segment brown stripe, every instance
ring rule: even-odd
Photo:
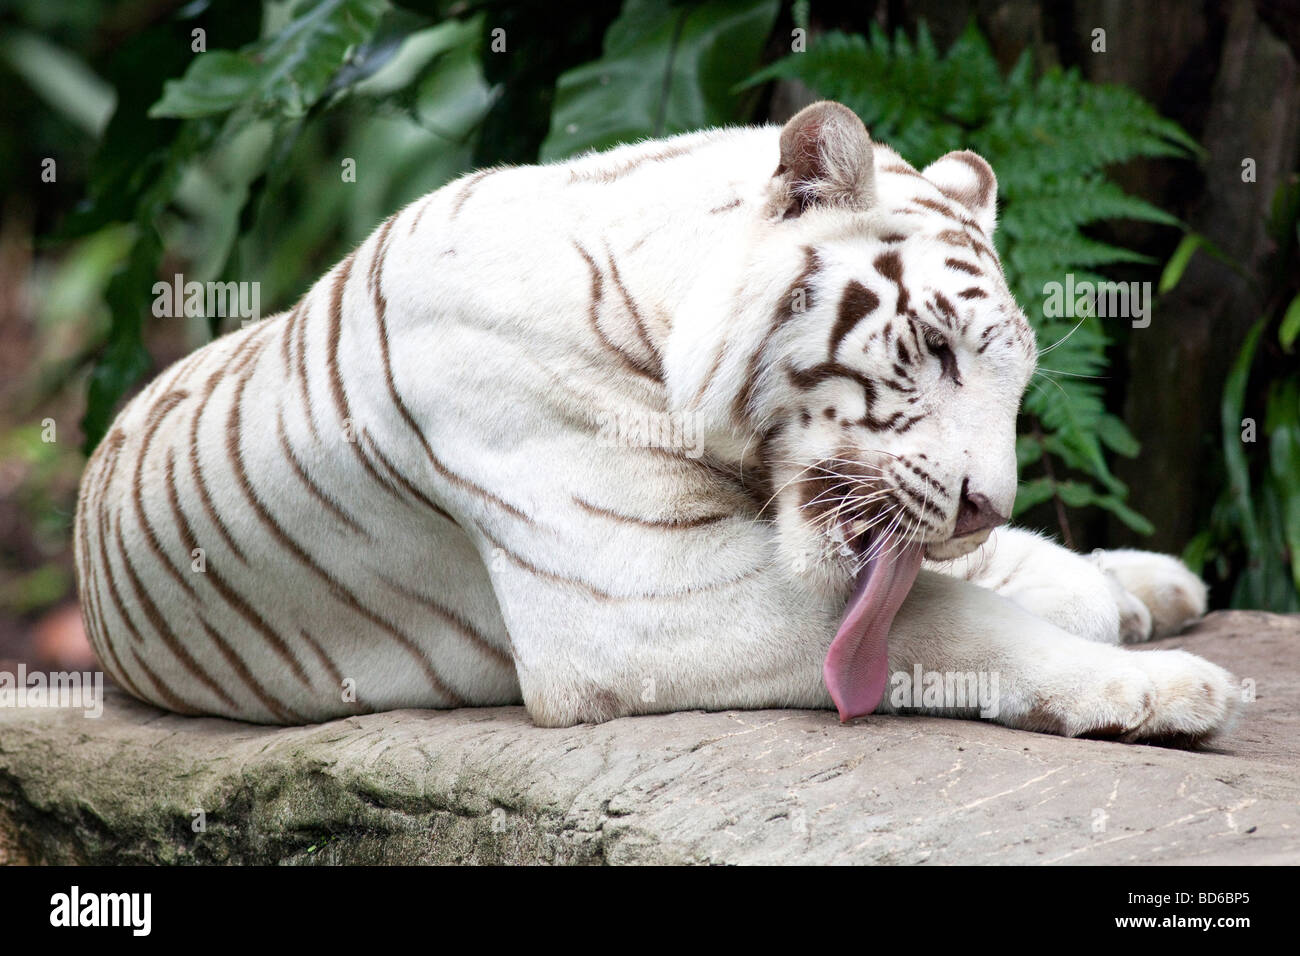
[[[731,210],[743,205],[743,199],[737,198],[730,202],[720,206],[715,207],[709,210],[709,214],[717,214]]]
[[[285,724],[305,723],[303,717],[282,704],[269,694],[253,675],[247,665],[231,646],[200,614],[198,620],[208,637],[215,645],[229,666],[273,717]]]
[[[310,681],[304,669],[292,651],[280,636],[223,577],[212,563],[207,563],[203,574],[204,578],[225,602],[259,634],[266,640],[304,686],[310,687]],[[176,489],[173,463],[169,458],[169,466],[166,473],[166,489],[170,506],[187,548],[191,553],[197,545],[197,539],[180,503]]]
[[[659,162],[689,154],[696,147],[679,144],[662,148],[627,161],[611,168],[600,169],[593,171],[583,171],[571,170],[569,183],[585,182],[610,183],[633,172],[646,163]]]
[[[341,425],[350,431],[353,440],[345,440],[357,460],[374,481],[395,497],[400,498],[400,491],[381,476],[361,449],[359,440],[360,428],[352,418],[352,414],[346,394],[338,359],[342,325],[342,295],[355,261],[354,252],[341,265],[332,285],[327,338],[327,365],[332,397]]]
[[[203,714],[203,711],[182,699],[156,674],[148,666],[138,653],[133,648],[131,652],[137,664],[155,688],[157,698],[161,699],[166,708],[183,715],[196,716]],[[140,699],[155,703],[157,699],[151,699],[148,695],[136,694]]]
[[[310,393],[310,384],[307,360],[307,343],[306,334],[307,318],[310,311],[308,303],[315,286],[299,302],[291,318],[295,330],[297,361],[297,376],[302,404],[301,412],[307,423],[313,439],[317,444],[321,441],[315,420]]]
[[[905,494],[924,511],[931,511],[941,522],[946,523],[949,516],[927,497],[922,495],[912,488],[898,476],[895,476],[894,486]],[[922,515],[912,514],[909,516],[924,520]]]
[[[880,255],[874,260],[873,265],[876,271],[895,285],[897,292],[897,299],[895,309],[896,314],[903,315],[909,311],[909,294],[903,280],[903,266],[900,254],[896,251],[890,251]]]
[[[301,638],[315,654],[338,690],[341,691],[344,679],[339,669],[312,635],[303,628],[300,632]]]
[[[324,582],[333,598],[359,615],[393,638],[417,659],[431,685],[455,706],[462,704],[463,700],[447,686],[417,644],[390,622],[363,604],[332,574],[315,561],[297,540],[293,538],[271,514],[251,483],[243,461],[240,439],[242,432],[242,398],[249,379],[244,374],[238,381],[227,420],[227,453],[239,486],[261,523],[277,542],[292,554],[295,559]]]
[[[661,355],[651,339],[642,317],[622,281],[614,255],[607,250],[608,255],[610,275],[627,309],[632,316],[637,334],[648,353],[653,357],[649,366],[650,370],[658,381],[662,382],[664,374]]]
[[[438,197],[436,193],[427,198],[421,205],[417,211],[408,230],[408,236],[414,234],[424,214],[428,208],[436,202]]]
[[[977,287],[970,287],[958,293],[959,297],[963,299],[986,298],[988,293]]]
[[[882,172],[902,175],[906,175],[918,178],[924,178],[920,172],[909,166],[901,164],[892,164],[880,167]]]
[[[876,310],[880,303],[879,296],[856,280],[852,280],[847,285],[841,298],[836,321],[832,329],[829,348],[829,357],[833,360],[843,340],[853,329],[859,321]]]
[[[98,540],[100,555],[100,566],[104,569],[109,588],[110,596],[119,615],[123,620],[131,637],[139,644],[144,640],[127,611],[117,586],[107,548],[107,541],[111,534],[111,521],[108,509],[104,507],[103,496],[111,483],[125,436],[119,430],[109,436],[110,443],[116,439],[112,464],[107,468],[104,480],[101,484],[101,496],[97,509],[99,520],[99,531]]]
[[[946,203],[924,197],[917,197],[910,200],[914,203],[960,222],[962,218],[951,206]]]
[[[371,537],[357,521],[345,511],[322,489],[313,481],[294,451],[285,430],[282,407],[277,407],[277,432],[281,449],[297,477],[313,498],[350,530],[367,538]]]
[[[762,572],[762,568],[757,568],[731,579],[665,592],[645,592],[638,594],[617,594],[605,590],[583,579],[571,577],[541,568],[507,547],[487,530],[482,524],[478,522],[477,527],[486,540],[512,563],[529,573],[552,582],[576,588],[601,601],[639,601],[677,599],[720,589],[737,584]]]
[[[534,519],[490,491],[455,473],[438,459],[421,429],[398,392],[393,374],[386,321],[386,300],[382,291],[382,264],[390,220],[380,232],[367,281],[371,288],[382,361],[389,395],[403,422],[418,440],[430,464],[443,479],[495,505],[525,523],[532,524]],[[445,517],[451,518],[446,512],[418,493],[408,480],[400,479],[407,488]],[[376,474],[373,466],[369,466],[372,474]]]
[[[208,380],[192,417],[188,451],[188,458],[196,489],[208,520],[217,530],[227,547],[240,562],[247,564],[247,559],[215,506],[205,480],[199,453],[198,435],[203,415],[217,385],[225,374],[224,368],[218,368]]]
[[[707,390],[718,370],[724,357],[726,348],[725,342],[718,346],[712,363],[709,370],[692,399],[692,404],[697,404]]]
[[[660,381],[653,369],[625,351],[610,340],[601,326],[599,318],[603,301],[603,277],[594,259],[579,242],[572,240],[573,245],[587,265],[591,278],[588,313],[589,323],[598,340],[619,358],[623,365],[631,371],[657,383]]]
[[[181,390],[168,393],[153,406],[145,424],[132,481],[132,500],[137,519],[144,532],[146,542],[164,571],[191,597],[196,597],[194,589],[177,568],[172,558],[166,554],[145,508],[143,497],[143,470],[154,436],[168,413],[189,396],[188,392]]]
[[[979,267],[965,261],[954,258],[946,258],[944,264],[948,267],[974,275],[979,276],[984,273]]]
[[[763,339],[750,356],[744,383],[732,403],[732,416],[741,421],[747,420],[757,383],[759,368],[772,339],[779,328],[795,316],[793,305],[795,296],[802,291],[804,298],[805,313],[814,306],[814,296],[811,284],[821,266],[818,255],[813,246],[803,246],[804,268],[787,289],[782,298],[778,303]]]
[[[282,319],[280,320],[283,327],[281,338],[281,359],[285,376],[291,375],[293,369],[292,362],[291,347],[293,335],[293,318],[301,304],[301,299],[298,305]]]
[[[100,659],[106,665],[111,664],[111,673],[116,681],[138,699],[146,699],[132,680],[118,657],[103,608],[102,598],[98,588],[98,570],[102,569],[116,607],[129,632],[137,641],[141,639],[126,611],[113,579],[105,541],[104,499],[107,480],[103,477],[107,472],[105,467],[100,467],[95,480],[95,510],[99,514],[98,531],[95,535],[101,562],[96,567],[91,555],[87,554],[86,565],[96,569],[94,576],[96,585],[92,590],[92,603],[97,621],[97,627],[102,630],[101,642],[109,660]],[[103,449],[114,455],[114,467],[124,439],[123,432],[115,431],[96,450],[96,458]],[[87,512],[91,506],[89,496],[83,503],[83,540],[90,531],[90,519]]]
[[[618,512],[598,506],[574,494],[571,498],[575,504],[589,513],[620,522],[647,528],[667,530],[690,529],[713,524],[731,517],[728,513],[718,513],[687,517],[678,517],[663,519],[650,519]]]
[[[239,709],[233,700],[202,667],[173,633],[141,582],[120,535],[116,540],[119,555],[136,598],[152,628],[166,646],[191,675],[234,712],[238,713]]]
[[[448,512],[433,501],[408,480],[382,452],[378,447],[369,433],[363,431],[362,437],[370,453],[375,456],[393,481],[414,497],[424,506],[445,519],[455,524],[455,520]]]
[[[468,178],[464,187],[459,193],[454,200],[449,213],[448,222],[454,221],[478,184],[486,177],[497,171],[493,168],[479,171]]]
[[[489,656],[503,666],[511,668],[515,665],[512,656],[492,643],[468,621],[431,597],[407,587],[382,575],[381,580],[391,589],[428,610],[455,629],[481,652]]]

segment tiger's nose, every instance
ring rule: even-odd
[[[1008,518],[996,510],[986,496],[978,492],[971,492],[968,478],[963,483],[953,536],[960,537],[991,529],[1006,522]]]

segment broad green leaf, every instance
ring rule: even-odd
[[[350,49],[371,37],[387,4],[383,0],[308,0],[293,9],[291,21],[274,35],[235,52],[219,50],[198,54],[182,78],[166,82],[162,98],[149,110],[150,117],[195,118],[221,114],[238,108],[293,117],[303,116],[324,94],[335,74],[345,65]]]
[[[602,58],[562,74],[558,82],[550,132],[540,150],[544,161],[616,144],[742,121],[742,98],[734,89],[756,66],[780,4],[775,0],[714,0],[696,5],[675,5],[662,0],[627,0],[620,16],[607,31]]]

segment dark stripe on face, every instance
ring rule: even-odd
[[[949,258],[945,259],[945,266],[970,274],[979,276],[983,274],[980,268],[970,263],[954,258]]]
[[[845,337],[849,334],[859,321],[876,310],[879,305],[879,297],[873,292],[854,279],[848,283],[841,298],[837,318],[832,329],[828,355],[833,359]]]
[[[805,369],[796,369],[788,365],[785,370],[793,386],[802,391],[812,390],[823,383],[836,378],[844,378],[854,382],[863,389],[865,398],[865,411],[863,417],[852,424],[861,425],[873,431],[887,431],[904,432],[926,416],[907,416],[900,412],[895,412],[887,418],[877,418],[872,410],[877,396],[878,384],[855,369],[836,362],[827,362]],[[890,383],[899,390],[905,392],[914,390],[896,383]]]
[[[924,197],[913,198],[912,202],[943,215],[956,221],[960,222],[962,217],[958,214],[956,210],[946,203]]]
[[[988,294],[978,287],[970,287],[958,293],[960,298],[968,300],[978,298],[986,298]]]
[[[897,314],[902,315],[909,311],[909,295],[903,281],[903,267],[901,255],[894,250],[880,255],[873,261],[874,268],[885,278],[894,284],[897,290],[897,300],[895,310]]]
[[[957,311],[949,299],[941,293],[935,292],[935,300],[937,309],[951,320],[956,317]]]
[[[946,524],[948,518],[947,514],[925,496],[912,489],[899,475],[895,474],[893,484],[895,488],[901,491],[912,501],[924,511],[928,511],[936,517],[941,524]]]

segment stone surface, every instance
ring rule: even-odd
[[[0,861],[44,863],[392,862],[397,863],[1300,863],[1300,616],[1216,613],[1188,632],[1152,646],[1187,647],[1255,682],[1257,696],[1237,726],[1213,749],[1196,752],[1049,737],[974,722],[912,717],[873,717],[842,727],[831,712],[778,711],[671,714],[561,730],[534,728],[521,708],[383,713],[301,728],[273,728],[168,715],[113,692],[100,719],[58,710],[0,710]],[[203,810],[205,830],[193,831],[197,810]]]

